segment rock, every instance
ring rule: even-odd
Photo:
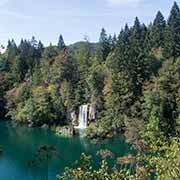
[[[29,127],[31,128],[35,126],[34,125],[33,123],[29,123],[28,126]]]
[[[96,105],[95,104],[91,104],[89,107],[89,115],[88,119],[91,120],[91,121],[96,119]]]
[[[68,136],[73,136],[75,134],[73,126],[69,126],[59,127],[60,126],[56,127],[56,133],[57,135]]]
[[[49,125],[45,124],[41,126],[41,128],[46,129],[49,127],[47,126]]]
[[[0,156],[3,152],[3,151],[0,147]]]
[[[73,126],[77,126],[77,115],[75,111],[72,111],[70,115],[71,117],[72,124]]]

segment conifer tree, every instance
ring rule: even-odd
[[[114,52],[107,60],[107,62],[106,64],[111,71],[112,72],[117,73],[121,71],[127,71],[127,67],[129,56],[129,30],[125,29],[127,30],[122,30],[119,35]]]
[[[116,37],[116,34],[114,34],[113,38],[110,34],[108,39],[109,43],[110,49],[112,52],[115,48],[117,39]]]
[[[6,63],[4,69],[4,70],[8,71],[13,69],[13,66],[15,62],[15,59],[18,54],[18,49],[16,44],[14,40],[12,38],[11,42],[10,40],[8,41],[7,50],[7,56]]]
[[[135,19],[134,25],[132,29],[132,35],[135,41],[136,40],[140,40],[141,30],[141,24],[137,16]]]
[[[32,38],[30,42],[30,43],[33,48],[37,48],[38,46],[37,40],[36,40],[34,36],[32,36]]]
[[[38,43],[38,49],[39,49],[43,50],[44,48],[44,46],[42,42],[40,40]]]
[[[147,50],[146,49],[145,46],[146,48],[146,44],[144,43],[147,35],[147,28],[145,24],[143,23],[141,26],[141,32],[140,43],[142,46],[143,51]]]
[[[58,46],[60,50],[64,49],[66,46],[62,35],[60,35],[59,38],[58,42]]]
[[[99,45],[97,53],[97,56],[99,60],[105,61],[110,51],[111,50],[110,45],[109,39],[104,28],[103,27],[100,35],[99,44]]]
[[[44,46],[42,42],[40,40],[38,43],[38,49],[39,57],[41,57],[44,50]]]
[[[128,62],[127,63],[127,67],[128,67],[127,71],[129,75],[129,78],[131,78],[133,86],[132,89],[135,96],[141,94],[141,90],[142,83],[147,77],[147,65],[148,67],[147,63],[146,52],[143,48],[143,44],[142,42],[144,38],[143,27],[140,23],[139,19],[136,17],[133,28],[131,30],[130,45]]]
[[[43,46],[43,45],[38,43],[34,36],[33,36],[30,42],[30,57],[31,55],[30,68],[29,66],[30,70],[30,71],[32,75],[32,72],[35,66],[38,66],[40,62],[41,53],[41,49],[40,51],[39,46]]]
[[[164,46],[165,30],[166,26],[166,22],[164,18],[164,17],[160,11],[159,10],[156,16],[150,31],[150,38],[151,48],[157,48],[162,47]]]
[[[176,57],[180,56],[180,11],[179,7],[176,2],[175,2],[171,10],[169,18],[167,24],[166,33],[165,38],[166,36],[165,44],[164,55],[168,58],[172,56],[176,58]]]

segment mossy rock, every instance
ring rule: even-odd
[[[74,128],[71,126],[62,126],[64,127],[59,126],[55,128],[57,129],[55,130],[57,135],[66,136],[74,136],[75,134]]]

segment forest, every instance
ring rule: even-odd
[[[38,40],[33,36],[30,40],[22,39],[19,45],[13,39],[8,41],[7,47],[4,53],[0,54],[0,120],[5,119],[15,121],[21,124],[25,124],[31,127],[40,127],[44,125],[51,127],[72,125],[70,115],[72,111],[77,112],[80,105],[89,103],[95,105],[96,109],[96,120],[89,123],[86,133],[86,137],[90,139],[101,140],[122,135],[137,148],[138,153],[135,159],[137,165],[135,174],[129,174],[123,171],[109,170],[106,160],[103,160],[99,171],[92,171],[90,167],[90,158],[84,155],[81,160],[84,164],[76,169],[67,168],[64,178],[59,176],[59,179],[67,179],[88,180],[92,179],[101,180],[110,180],[131,179],[136,180],[151,179],[153,175],[157,180],[180,180],[180,9],[176,1],[172,7],[167,20],[164,17],[162,13],[158,11],[153,22],[148,25],[141,23],[137,16],[132,27],[127,24],[121,29],[119,34],[109,35],[103,27],[101,31],[98,43],[92,43],[87,40],[70,45],[66,45],[61,34],[56,45],[49,44],[46,48],[42,42]]]

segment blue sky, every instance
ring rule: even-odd
[[[118,33],[127,21],[131,26],[136,15],[138,16],[141,22],[148,23],[152,21],[157,11],[159,10],[167,17],[174,0],[0,0],[0,44],[6,44],[9,39],[14,38],[18,44],[22,37],[29,39],[34,35],[39,40],[40,38],[45,45],[48,45],[51,41],[54,45],[57,41],[59,34],[63,34],[66,43],[69,44],[78,41],[83,40],[84,36],[87,35],[90,41],[98,41],[100,31],[103,26],[106,29],[107,33]],[[180,6],[180,0],[176,1]]]

